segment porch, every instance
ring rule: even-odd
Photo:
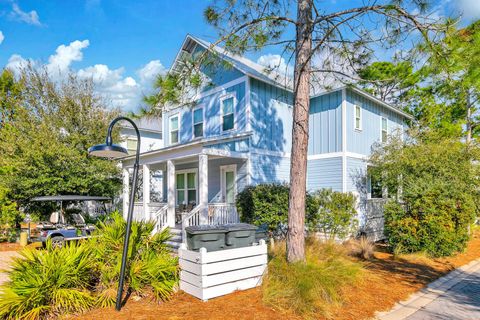
[[[242,154],[232,154],[202,147],[200,150],[193,150],[187,154],[176,155],[171,153],[159,153],[155,155],[142,154],[140,158],[138,196],[134,205],[133,217],[137,220],[155,220],[155,231],[158,232],[167,227],[171,228],[176,241],[183,241],[185,237],[185,228],[189,226],[202,225],[213,225],[240,222],[235,203],[236,194],[248,184],[248,159]],[[132,177],[132,167],[133,161],[123,161],[123,215],[127,216],[129,194]]]

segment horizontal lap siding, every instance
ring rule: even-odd
[[[251,130],[253,131],[252,142],[252,147],[260,149],[278,152],[290,152],[291,148],[292,120],[291,93],[276,87],[267,84],[251,78],[251,110],[250,114]]]
[[[361,159],[347,157],[347,166],[346,175],[347,187],[347,191],[351,192],[366,193],[366,161]]]
[[[307,173],[307,190],[312,191],[318,190],[324,188],[330,188],[336,191],[342,191],[342,157],[336,157],[334,158],[318,159],[312,160],[308,160]]]
[[[311,99],[310,106],[308,154],[311,155],[326,153],[337,152],[341,151],[342,136],[341,123],[341,110],[342,96],[341,91],[337,91],[317,97]]]
[[[252,184],[273,183],[285,183],[289,181],[290,158],[284,157],[267,155],[263,155],[251,153],[250,157],[251,165],[251,171],[252,175],[251,180]]]
[[[347,151],[367,155],[371,153],[372,146],[380,141],[381,135],[381,118],[384,117],[388,119],[388,134],[395,134],[401,130],[406,126],[404,117],[372,100],[358,94],[347,89],[347,110],[346,117],[347,147]],[[354,125],[354,106],[357,102],[361,105],[362,111],[362,131],[355,130]]]

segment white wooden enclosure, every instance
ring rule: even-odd
[[[187,250],[186,245],[183,243],[178,252],[181,271],[180,276],[180,289],[204,301],[206,301],[212,298],[228,294],[238,290],[244,290],[258,286],[261,284],[263,276],[267,269],[267,246],[264,240],[260,240],[258,245],[247,247],[217,251],[207,252],[205,248],[201,248],[199,252]]]

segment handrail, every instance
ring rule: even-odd
[[[155,227],[154,232],[158,232],[162,230],[167,224],[168,226],[168,220],[167,222],[168,217],[167,213],[168,205],[167,203],[163,203],[155,213]]]
[[[203,206],[201,205],[197,205],[186,216],[182,218],[182,242],[186,243],[186,233],[185,228],[189,226],[195,225],[199,225],[200,223],[200,217],[199,213]]]
[[[210,225],[224,224],[233,223],[239,223],[239,217],[236,208],[235,204],[227,203],[208,203],[208,210],[207,223]]]

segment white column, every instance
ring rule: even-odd
[[[148,221],[152,219],[149,206],[150,202],[150,165],[146,164],[145,163],[142,167],[143,177],[143,203],[144,219]]]
[[[129,169],[127,168],[123,168],[123,215],[124,219],[127,219],[128,212],[129,196],[130,196],[129,191]]]
[[[199,166],[198,170],[199,176],[199,190],[198,194],[199,194],[198,204],[203,207],[202,213],[200,217],[200,224],[207,224],[208,204],[208,155],[204,154],[199,154]]]
[[[171,228],[175,226],[175,167],[174,163],[170,160],[168,160],[167,163],[167,182],[168,186],[167,191],[167,202],[168,206],[167,217],[168,224]]]

